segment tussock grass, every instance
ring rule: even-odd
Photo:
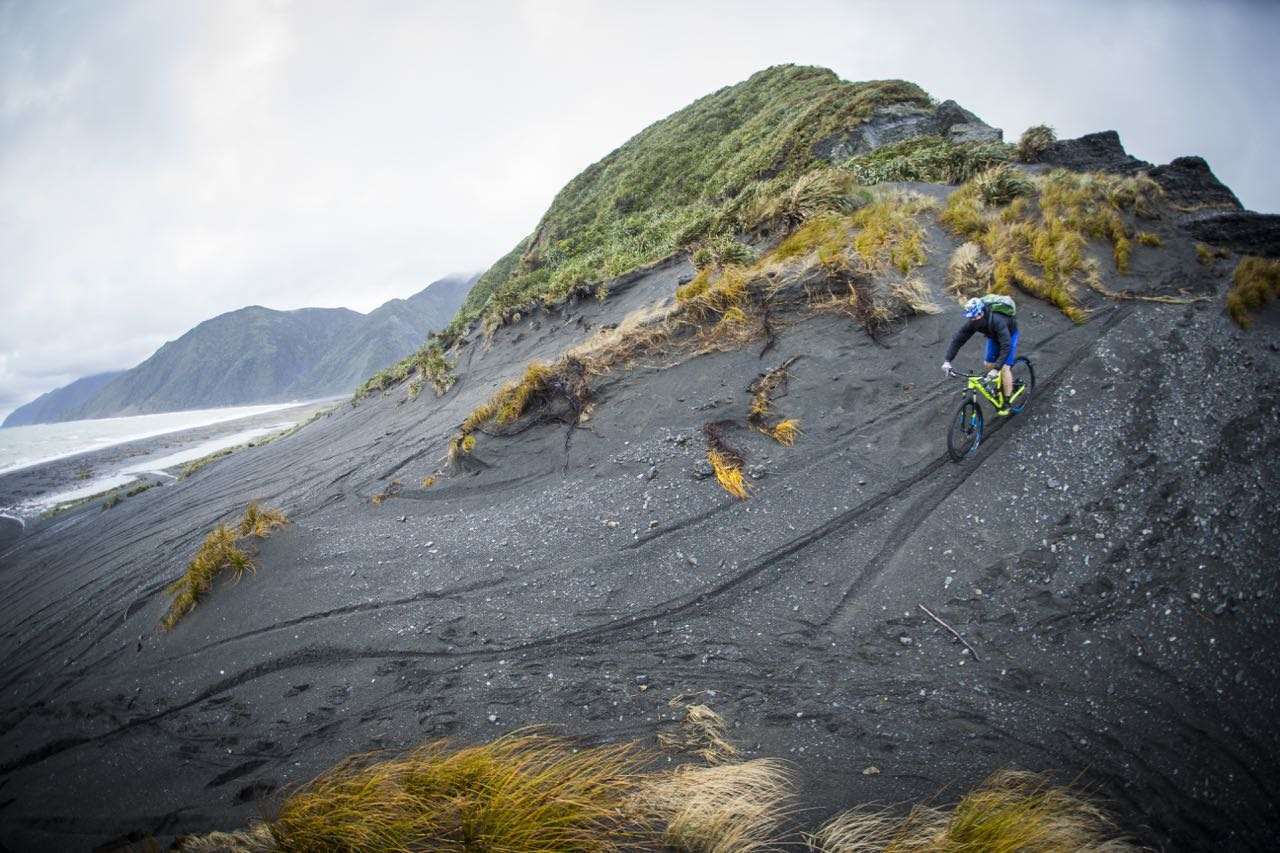
[[[996,206],[1009,204],[1018,196],[1029,196],[1035,194],[1035,185],[1029,177],[1015,167],[1004,163],[979,173],[972,180],[972,184],[985,205]]]
[[[270,829],[280,851],[364,851],[371,853],[417,850],[500,853],[570,851],[601,853],[623,849],[636,835],[630,817],[643,757],[632,745],[580,748],[562,739],[528,732],[516,733],[482,745],[459,748],[444,741],[431,742],[399,757],[379,761],[367,756],[343,762],[286,799]]]
[[[172,600],[168,611],[160,623],[165,630],[172,630],[211,590],[215,579],[224,572],[231,572],[235,581],[239,581],[246,571],[254,571],[256,567],[250,554],[241,548],[242,540],[261,538],[288,522],[282,511],[261,507],[255,502],[248,505],[237,527],[222,523],[208,534],[181,577],[167,588]]]
[[[213,832],[198,836],[187,836],[177,840],[176,849],[182,853],[277,853],[278,849],[268,824],[258,823],[245,830],[230,832]]]
[[[870,202],[872,196],[860,186],[854,174],[846,170],[821,166],[801,176],[788,186],[779,189],[772,184],[764,183],[753,185],[751,192],[734,216],[735,224],[748,230],[753,230],[767,224],[776,224],[789,230],[816,216],[826,213],[849,213]]]
[[[446,358],[441,341],[433,336],[416,352],[369,378],[353,395],[352,402],[398,385],[413,376],[413,380],[409,386],[408,397],[415,400],[425,385],[430,383],[438,397],[446,393],[456,381],[455,364]]]
[[[901,281],[893,282],[889,285],[889,293],[894,301],[905,308],[910,314],[919,315],[929,315],[941,313],[941,309],[934,301],[927,284],[921,278],[913,277]]]
[[[1219,247],[1213,247],[1203,243],[1196,243],[1195,248],[1198,262],[1205,266],[1212,266],[1216,260],[1230,257],[1230,252]]]
[[[244,448],[244,445],[240,445],[215,451],[191,462],[185,465],[181,471],[180,478],[185,479],[193,475],[209,465],[234,453]]]
[[[1270,260],[1253,256],[1246,256],[1239,261],[1233,274],[1232,284],[1225,297],[1226,308],[1231,319],[1244,329],[1250,328],[1253,321],[1251,315],[1263,309],[1270,300],[1280,297],[1280,260]]]
[[[962,304],[969,298],[980,296],[991,291],[994,285],[994,264],[984,253],[978,242],[966,241],[954,251],[949,261],[946,274],[946,293]]]
[[[918,193],[896,190],[878,194],[875,201],[854,213],[850,219],[852,225],[860,229],[853,241],[854,248],[869,270],[883,270],[890,267],[905,275],[913,268],[923,265],[927,259],[923,228],[917,218],[921,213],[936,208],[936,201]]]
[[[728,738],[728,729],[722,717],[706,704],[690,702],[691,696],[682,695],[674,698],[668,703],[670,707],[683,710],[683,716],[677,729],[673,732],[661,732],[658,736],[659,745],[664,749],[700,757],[709,764],[719,764],[737,755],[739,750]]]
[[[757,759],[747,762],[706,767],[687,765],[651,780],[641,795],[644,810],[658,818],[664,826],[663,841],[669,849],[688,853],[752,853],[772,848],[777,842],[782,820],[791,808],[793,784],[789,772],[781,762],[769,759]]]
[[[1055,131],[1052,127],[1042,124],[1029,127],[1022,134],[1016,148],[1017,158],[1023,163],[1033,163],[1038,161],[1043,153],[1053,146],[1057,139]]]
[[[1090,239],[1108,242],[1118,271],[1127,272],[1132,243],[1125,213],[1148,218],[1156,216],[1163,190],[1145,174],[1129,177],[1055,170],[1031,181],[1033,194],[1015,196],[1010,204],[984,198],[984,186],[996,180],[987,172],[953,192],[940,216],[943,225],[978,245],[993,262],[993,292],[1008,292],[1014,287],[1052,303],[1074,322],[1083,322],[1087,315],[1079,300],[1079,283],[1098,280],[1096,264],[1085,252]],[[996,193],[1002,199],[1008,194]]]
[[[1141,849],[1120,835],[1103,811],[1066,788],[1052,786],[1043,776],[1023,772],[1003,771],[995,774],[949,809],[917,805],[905,817],[886,809],[859,808],[838,816],[808,838],[808,848],[816,853],[1012,853],[1134,853]]]
[[[857,182],[868,186],[886,182],[911,181],[934,183],[958,183],[968,180],[981,171],[1009,160],[1013,146],[1002,143],[967,143],[957,144],[936,136],[922,136],[881,147],[868,154],[854,158],[843,164]]]
[[[1140,231],[1135,234],[1134,238],[1139,244],[1150,247],[1160,247],[1163,243],[1162,239],[1155,233],[1144,231]]]

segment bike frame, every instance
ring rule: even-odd
[[[978,374],[963,373],[952,369],[951,376],[967,379],[966,391],[976,400],[975,394],[981,394],[995,409],[1002,409],[1005,401],[994,396],[988,389],[982,375]]]

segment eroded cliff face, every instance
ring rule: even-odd
[[[1277,578],[1280,532],[1271,504],[1280,484],[1280,357],[1274,308],[1245,335],[1222,312],[1234,258],[1199,261],[1194,243],[1210,233],[1235,256],[1275,246],[1273,221],[1244,213],[1201,162],[1184,158],[1152,172],[1168,194],[1159,218],[1144,223],[1161,245],[1136,254],[1126,275],[1102,264],[1104,295],[1084,293],[1090,319],[1076,326],[1052,306],[1019,293],[1022,349],[1036,364],[1036,394],[1024,415],[996,419],[976,456],[959,465],[946,458],[945,433],[960,387],[937,370],[956,318],[944,268],[960,240],[923,213],[927,259],[915,272],[943,313],[901,319],[871,336],[855,318],[797,303],[771,316],[773,345],[648,353],[591,380],[586,418],[536,406],[514,424],[478,433],[471,464],[451,474],[443,457],[460,424],[506,381],[670,300],[696,272],[683,255],[610,283],[607,300],[568,298],[553,309],[538,306],[487,336],[473,328],[451,353],[459,380],[442,398],[397,387],[316,421],[296,434],[228,457],[187,480],[132,498],[110,512],[71,513],[31,533],[0,565],[7,594],[0,608],[4,842],[17,849],[60,849],[138,831],[166,835],[247,824],[274,795],[351,753],[447,735],[473,741],[539,722],[592,739],[646,738],[675,724],[670,699],[692,692],[723,714],[744,754],[786,757],[797,768],[812,821],[853,803],[922,800],[966,787],[1001,766],[1052,770],[1091,785],[1144,841],[1174,849],[1265,849],[1277,823]],[[172,581],[207,530],[254,498],[284,507],[294,524],[261,543],[258,573],[219,587],[172,632],[157,631]],[[771,408],[803,431],[789,448],[750,428],[753,380],[785,365]],[[748,500],[722,491],[705,464],[709,422],[742,454]],[[1089,168],[1131,168],[1122,149],[1085,139],[1056,145]],[[923,604],[964,635],[976,657],[920,609]],[[1183,305],[1134,300],[1141,295],[1178,296]],[[941,201],[954,188],[911,185]]]

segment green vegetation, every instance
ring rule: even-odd
[[[1145,174],[1129,177],[1055,170],[1039,178],[995,176],[992,170],[966,183],[949,198],[941,217],[944,226],[978,245],[993,262],[992,291],[1006,292],[1015,287],[1052,303],[1075,322],[1083,322],[1087,314],[1079,302],[1079,282],[1102,292],[1096,262],[1086,255],[1089,239],[1109,242],[1117,271],[1126,272],[1132,248],[1131,231],[1124,215],[1155,218],[1164,191]],[[970,285],[955,278],[954,292],[969,292]],[[1019,188],[1012,195],[1003,188]]]
[[[255,565],[250,554],[240,547],[243,540],[265,538],[275,529],[289,522],[281,510],[264,508],[254,502],[248,505],[238,525],[219,524],[205,539],[180,578],[167,588],[172,600],[168,611],[160,623],[165,630],[172,630],[184,616],[188,614],[211,589],[214,581],[222,572],[231,571],[237,582],[246,571],[255,571]]]
[[[887,809],[871,808],[855,809],[836,817],[808,839],[808,848],[815,853],[1021,853],[1137,853],[1141,848],[1124,838],[1102,810],[1069,789],[1052,786],[1045,777],[1024,772],[1006,771],[998,772],[950,808],[918,805],[903,817]]]
[[[369,378],[353,395],[353,402],[398,385],[410,377],[415,376],[409,388],[409,399],[416,399],[425,384],[430,383],[438,397],[446,393],[456,381],[455,365],[446,358],[440,340],[433,337],[415,353]]]
[[[535,231],[481,277],[455,320],[454,332],[486,313],[500,314],[535,299],[559,299],[576,284],[613,277],[707,238],[739,229],[738,207],[758,198],[765,184],[776,195],[822,163],[812,149],[820,141],[855,128],[877,108],[895,103],[929,107],[929,97],[915,85],[901,81],[844,82],[827,69],[781,65],[761,72],[742,83],[720,90],[645,129],[619,148],[575,177],[556,197]]]
[[[244,449],[248,445],[238,445],[232,447],[224,448],[213,452],[197,459],[185,465],[182,469],[180,478],[185,479],[193,475],[209,465],[238,451]]]
[[[1017,197],[1035,195],[1035,185],[1027,175],[1018,169],[1006,163],[981,172],[971,182],[982,202],[988,206],[998,206],[1010,204]]]
[[[373,853],[426,850],[462,853],[514,853],[521,851],[601,853],[627,849],[635,834],[628,821],[642,755],[631,746],[579,748],[571,742],[539,734],[517,733],[483,745],[456,749],[444,741],[429,743],[401,757],[380,761],[358,758],[333,768],[286,799],[269,828],[279,851],[363,851]]]
[[[1280,260],[1271,260],[1247,255],[1239,261],[1233,274],[1233,282],[1226,295],[1226,306],[1229,316],[1242,328],[1248,329],[1252,322],[1251,314],[1258,312],[1272,299],[1280,298]]]
[[[1028,163],[1037,162],[1042,154],[1050,148],[1056,141],[1057,137],[1053,128],[1042,124],[1027,128],[1023,133],[1016,148],[1017,157],[1021,162]]]
[[[984,170],[1008,161],[1013,147],[1004,143],[953,143],[936,136],[922,136],[881,147],[866,155],[850,159],[843,165],[857,182],[867,186],[886,182],[911,181],[934,183],[962,183]]]

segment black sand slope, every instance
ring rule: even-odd
[[[598,739],[646,737],[671,724],[670,698],[701,690],[748,753],[788,758],[804,781],[805,827],[854,802],[920,800],[963,789],[999,767],[1047,769],[1092,786],[1146,842],[1172,850],[1272,850],[1280,820],[1277,578],[1280,532],[1274,505],[1280,473],[1280,314],[1271,308],[1247,335],[1228,322],[1218,299],[1189,306],[1097,301],[1090,321],[1075,327],[1048,305],[1020,298],[1024,348],[1038,368],[1037,397],[1026,414],[994,425],[975,459],[956,465],[945,457],[944,431],[961,389],[937,370],[955,313],[911,320],[878,342],[837,315],[788,317],[763,358],[759,346],[616,372],[595,383],[592,417],[575,428],[549,421],[476,446],[483,470],[423,487],[461,418],[533,358],[550,359],[603,325],[669,296],[691,268],[679,259],[613,285],[610,298],[539,313],[462,348],[458,384],[444,397],[407,400],[404,387],[339,410],[285,439],[233,455],[185,481],[135,497],[109,513],[72,515],[30,534],[0,565],[0,720],[0,839],[13,850],[87,850],[133,831],[163,836],[244,825],[282,791],[348,754],[445,735],[477,740],[535,722]],[[262,544],[258,573],[218,589],[170,634],[157,628],[173,580],[206,531],[254,498],[283,507],[295,523]],[[747,456],[752,498],[737,502],[702,474],[705,422],[745,416],[751,379],[794,358],[779,413],[800,418],[805,435],[790,449],[744,429],[729,434]],[[1112,289],[1223,291],[1230,266],[1200,267],[1176,220],[1163,221],[1164,249],[1136,256],[1132,275],[1107,280]],[[956,242],[934,227],[925,276],[941,303],[942,266]],[[923,604],[964,634],[977,660],[919,608]],[[959,364],[977,364],[975,341]],[[373,503],[396,480],[399,493]]]

